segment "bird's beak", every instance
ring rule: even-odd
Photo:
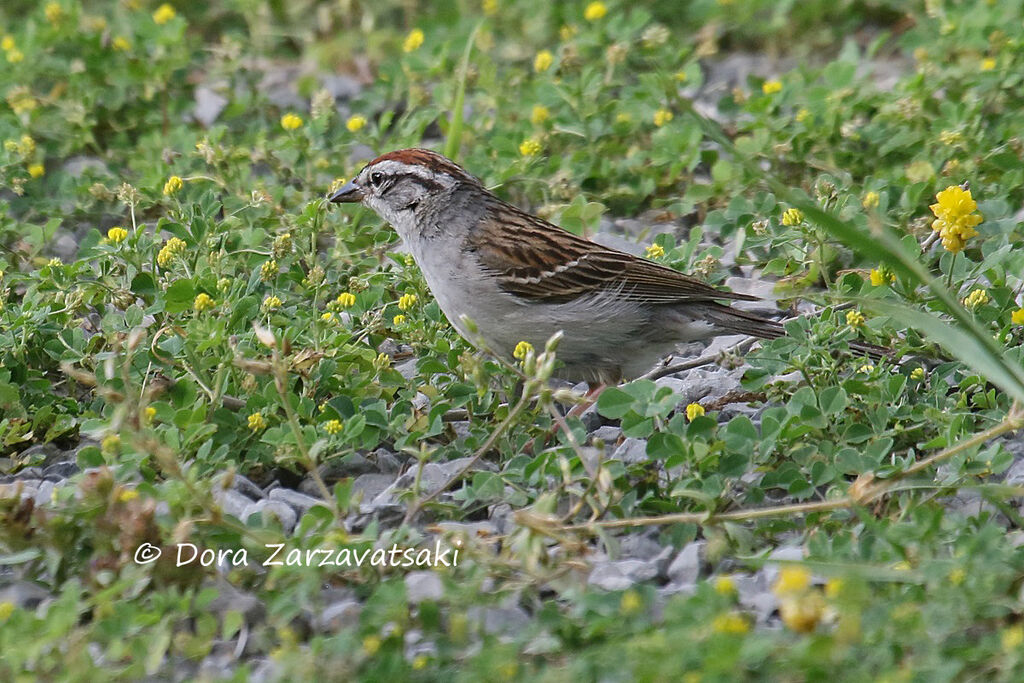
[[[332,203],[352,203],[359,202],[363,199],[364,195],[363,191],[350,180],[334,192],[328,196],[328,200]]]

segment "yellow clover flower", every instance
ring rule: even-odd
[[[604,2],[596,1],[588,4],[585,9],[583,15],[585,20],[593,22],[602,19],[607,13],[607,8]]]
[[[531,112],[530,121],[535,125],[543,124],[551,116],[548,108],[542,105],[534,105]]]
[[[968,296],[963,299],[963,305],[967,308],[972,310],[989,302],[990,298],[986,290],[982,288],[975,288]]]
[[[111,45],[114,50],[121,51],[127,51],[131,49],[131,43],[126,37],[122,36],[116,36],[112,41]]]
[[[624,592],[620,600],[620,613],[627,615],[635,614],[643,608],[643,600],[639,593],[635,590],[630,589]]]
[[[783,84],[778,80],[767,80],[762,85],[762,92],[766,95],[771,95],[780,92],[783,88]]]
[[[29,164],[27,170],[29,174],[32,178],[39,178],[45,174],[45,167],[39,163]]]
[[[538,155],[542,149],[540,142],[534,138],[529,138],[520,143],[519,150],[520,154],[525,157],[529,157]]]
[[[799,633],[808,633],[814,631],[824,614],[826,606],[820,591],[815,590],[807,592],[797,597],[781,600],[779,610],[782,621],[790,630]]]
[[[662,127],[673,119],[673,113],[666,109],[658,109],[653,116],[653,122],[655,126]]]
[[[367,122],[366,118],[360,115],[354,115],[349,117],[345,124],[348,131],[354,133],[360,130],[365,126]]]
[[[257,412],[249,415],[247,420],[249,429],[254,432],[259,432],[266,428],[266,422],[262,414]]]
[[[398,314],[393,317],[392,323],[394,326],[398,326],[404,324],[406,320],[406,315]]]
[[[705,410],[703,406],[695,402],[687,405],[685,409],[687,420],[691,422],[698,417],[705,415]]]
[[[408,34],[403,43],[403,52],[410,53],[421,47],[424,41],[424,34],[422,30],[418,28],[415,28]]]
[[[128,236],[127,230],[119,226],[117,227],[113,227],[108,230],[107,237],[108,241],[113,244],[119,244],[125,240]]]
[[[185,251],[187,245],[181,238],[173,237],[167,241],[158,254],[157,259],[158,265],[165,268],[169,266],[173,261],[177,257]]]
[[[280,124],[283,129],[287,131],[292,131],[300,128],[303,124],[303,120],[301,117],[294,113],[289,112],[281,117]]]
[[[518,360],[522,360],[526,358],[526,356],[534,350],[534,347],[528,341],[519,341],[513,352],[513,357]]]
[[[772,588],[773,593],[781,597],[802,593],[810,587],[811,581],[811,574],[807,569],[797,566],[788,566],[782,568],[776,581]]]
[[[549,69],[552,65],[554,60],[553,55],[549,50],[540,50],[535,57],[533,67],[535,72],[540,73]]]
[[[152,17],[155,23],[159,25],[165,24],[174,19],[176,15],[175,9],[169,4],[165,3],[160,6],[153,14]]]
[[[981,71],[990,71],[995,69],[997,64],[996,59],[989,57],[982,60],[980,67]]]
[[[866,320],[865,316],[860,312],[856,310],[847,311],[846,318],[846,322],[850,327],[855,328],[862,326]]]
[[[414,306],[417,300],[417,296],[414,294],[408,293],[401,296],[398,302],[398,308],[403,311],[407,311]]]
[[[750,629],[749,621],[742,615],[736,612],[727,612],[716,616],[712,623],[712,630],[716,633],[721,633],[739,635],[747,633]]]
[[[1012,312],[1011,317],[1011,322],[1016,325],[1024,325],[1024,306]]]
[[[917,381],[922,381],[925,377],[925,372],[923,368],[917,367],[912,371],[910,375],[911,379]]]
[[[280,298],[274,295],[272,295],[265,298],[262,304],[262,308],[267,311],[275,310],[281,306],[283,302]]]
[[[344,427],[341,421],[336,419],[332,419],[325,424],[324,429],[328,434],[333,435],[340,433]]]
[[[881,266],[878,268],[870,270],[870,281],[872,285],[876,287],[895,282],[895,275],[888,270],[885,266]]]
[[[719,595],[730,596],[737,594],[737,588],[732,577],[728,576],[720,576],[715,580],[714,587],[715,590]]]
[[[183,188],[183,182],[182,178],[176,175],[172,175],[166,182],[163,188],[163,195],[168,196],[175,194]]]
[[[262,264],[260,271],[261,279],[264,282],[268,282],[277,276],[279,272],[279,265],[275,259],[270,259]]]
[[[63,9],[59,3],[55,2],[50,2],[45,6],[44,13],[49,23],[54,24],[58,23],[64,15]]]
[[[336,299],[337,304],[343,308],[348,308],[352,306],[356,303],[356,298],[353,293],[348,292],[340,293]]]
[[[2,39],[0,39],[0,49],[6,52],[14,49],[16,45],[14,38],[10,35],[4,35]]]
[[[869,191],[862,197],[862,206],[866,209],[876,208],[879,204],[880,200],[880,196],[878,192],[873,191]]]
[[[206,293],[201,293],[196,296],[193,307],[196,313],[202,313],[212,309],[216,306],[216,302]]]
[[[983,216],[976,213],[977,205],[969,190],[953,185],[935,195],[938,202],[929,206],[936,218],[932,224],[933,231],[939,232],[944,248],[953,253],[962,251],[968,240],[978,234],[974,227],[983,221]]]
[[[782,220],[782,224],[785,226],[794,226],[798,225],[802,222],[804,217],[802,211],[796,208],[790,208],[783,213]]]
[[[663,257],[665,254],[665,250],[661,245],[657,244],[651,244],[646,248],[645,252],[645,256],[650,259],[655,259]]]

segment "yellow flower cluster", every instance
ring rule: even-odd
[[[131,49],[132,45],[130,41],[126,37],[122,36],[117,36],[112,40],[111,45],[114,50],[125,52]]]
[[[163,188],[163,195],[168,196],[175,194],[183,188],[183,182],[182,178],[176,175],[172,175],[166,182]]]
[[[741,635],[746,634],[750,629],[750,624],[748,619],[738,612],[733,611],[717,615],[712,622],[712,632],[719,633]]]
[[[866,209],[872,209],[877,207],[880,202],[880,196],[878,192],[870,191],[865,193],[862,199],[862,206]]]
[[[56,2],[49,2],[44,9],[44,13],[49,23],[56,24],[62,19],[64,12],[60,4]]]
[[[24,54],[17,48],[16,43],[13,37],[9,35],[5,35],[0,41],[0,47],[4,52],[7,61],[12,64],[21,62],[24,58]]]
[[[782,224],[785,226],[794,226],[798,225],[802,222],[804,217],[802,211],[796,208],[790,208],[783,213],[782,220]]]
[[[546,71],[552,66],[554,59],[553,54],[547,50],[540,50],[535,57],[533,67],[535,72],[540,73]]]
[[[535,125],[543,124],[550,116],[550,112],[547,107],[540,105],[534,105],[532,109],[530,120]]]
[[[38,178],[45,174],[45,168],[42,164],[38,163],[33,163],[28,166],[27,170],[29,174],[32,178]]]
[[[248,416],[248,428],[254,432],[259,432],[266,428],[266,422],[262,414],[257,412],[258,413],[253,413]]]
[[[969,309],[974,309],[989,302],[990,298],[986,290],[981,288],[975,289],[966,297],[962,301],[964,306]]]
[[[403,43],[403,52],[410,53],[418,49],[422,46],[425,37],[423,32],[420,28],[415,28],[408,34]]]
[[[174,19],[176,15],[175,9],[169,4],[165,3],[160,6],[152,15],[153,20],[156,24],[161,25],[165,24]]]
[[[779,92],[784,88],[781,82],[777,80],[767,80],[762,85],[762,90],[763,94],[768,95],[774,94]]]
[[[160,267],[166,268],[179,256],[184,252],[187,246],[181,238],[173,237],[167,241],[158,254],[157,261]]]
[[[895,275],[884,265],[870,271],[870,281],[872,285],[877,287],[895,282]]]
[[[662,127],[673,119],[673,113],[666,109],[658,109],[653,116],[653,122],[656,127]]]
[[[292,131],[300,128],[303,124],[303,120],[301,117],[294,113],[289,112],[281,117],[280,124],[283,129],[287,131]]]
[[[262,308],[267,311],[275,310],[281,306],[283,302],[280,298],[275,295],[272,295],[265,298],[262,304]]]
[[[262,264],[260,273],[262,282],[268,282],[277,276],[279,272],[279,267],[277,262],[275,259],[271,259]]]
[[[11,139],[5,140],[4,145],[5,152],[15,153],[24,158],[32,155],[36,148],[36,144],[33,138],[28,135],[23,135],[19,141]]]
[[[661,245],[657,244],[651,244],[646,248],[645,252],[645,256],[650,259],[655,259],[663,257],[665,254],[665,250]]]
[[[111,244],[119,244],[129,237],[127,230],[119,226],[117,227],[113,227],[108,230],[107,239]]]
[[[513,357],[518,360],[524,360],[529,353],[533,352],[534,348],[528,341],[519,341],[513,352]]]
[[[846,318],[846,322],[850,327],[855,328],[862,326],[866,320],[865,316],[860,312],[856,310],[847,311]]]
[[[918,367],[911,371],[910,378],[916,381],[920,381],[924,379],[926,373],[922,367]]]
[[[417,296],[414,294],[408,293],[402,295],[399,299],[398,304],[398,308],[403,311],[406,311],[413,307],[417,301]]]
[[[584,10],[584,19],[593,22],[602,19],[607,13],[607,6],[602,2],[596,1],[588,4]]]
[[[1024,325],[1024,306],[1012,312],[1011,317],[1011,323],[1018,325]]]
[[[705,415],[705,410],[703,406],[695,402],[687,405],[685,411],[687,420],[691,422],[697,418]]]
[[[348,292],[344,292],[339,294],[336,301],[339,306],[343,308],[348,308],[352,306],[356,303],[356,299],[353,293]]]
[[[195,298],[193,307],[196,313],[202,313],[215,307],[216,303],[207,293],[200,293]]]
[[[931,205],[930,208],[936,217],[932,224],[932,229],[940,234],[944,248],[954,254],[962,251],[968,240],[978,234],[974,227],[983,221],[983,216],[976,213],[977,205],[970,192],[959,186],[953,185],[940,192],[936,196],[937,203]]]
[[[736,595],[738,591],[735,582],[731,576],[719,576],[714,583],[714,589],[716,593],[725,596],[731,596]]]
[[[328,434],[333,435],[340,433],[344,427],[342,421],[335,419],[333,419],[325,423],[324,429]]]
[[[983,59],[979,68],[983,71],[990,71],[995,69],[997,65],[996,59],[989,57]]]
[[[622,614],[629,615],[640,612],[644,604],[643,600],[639,593],[635,590],[630,589],[624,592],[620,600],[620,611]]]
[[[780,601],[779,611],[784,624],[794,632],[805,633],[812,632],[825,614],[825,602],[820,589],[812,588],[810,572],[801,567],[786,567],[781,570],[778,578],[772,589]]]
[[[346,127],[349,132],[355,133],[362,129],[367,124],[367,120],[364,116],[358,115],[353,115],[348,118],[346,122]]]
[[[392,324],[395,326],[399,326],[405,323],[406,319],[406,315],[398,314],[393,317]]]
[[[519,151],[522,156],[527,157],[536,156],[542,151],[542,147],[539,141],[535,138],[528,138],[521,143],[519,147]]]

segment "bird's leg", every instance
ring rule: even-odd
[[[579,418],[586,410],[596,402],[601,392],[610,385],[603,383],[599,383],[593,387],[588,386],[588,390],[585,394],[582,401],[567,412],[564,418],[557,420],[554,425],[549,431],[530,441],[524,446],[524,451],[529,450],[536,454],[545,447],[549,437],[557,435],[564,425],[567,430],[568,428],[566,420],[571,417]]]
[[[566,418],[573,417],[579,418],[588,408],[595,404],[598,399],[601,392],[610,385],[600,382],[591,388],[588,382],[588,390],[584,396],[583,401],[579,403],[575,406],[566,414]]]

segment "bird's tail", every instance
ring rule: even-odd
[[[750,335],[761,339],[773,339],[787,335],[783,326],[778,322],[753,313],[716,303],[710,303],[703,312],[708,322],[720,329],[730,333]],[[852,351],[858,354],[866,354],[875,360],[892,359],[893,351],[886,347],[858,341],[850,341],[849,345]]]

